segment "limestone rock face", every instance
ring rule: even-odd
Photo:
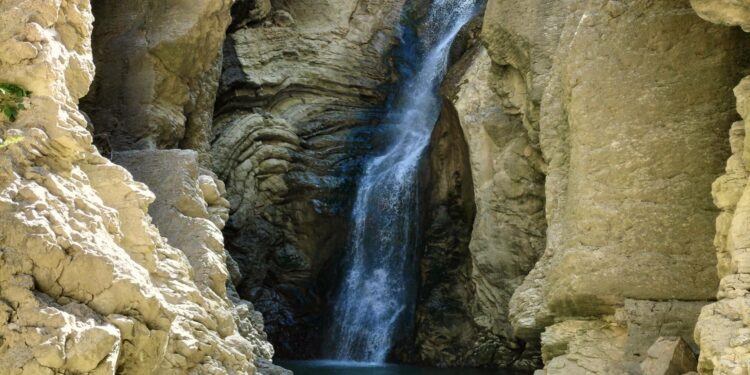
[[[448,306],[469,305],[471,309],[454,311],[452,331],[431,323],[434,335],[418,331],[423,359],[436,357],[440,350],[451,346],[451,356],[443,355],[439,361],[531,367],[541,331],[568,331],[567,319],[598,317],[606,325],[585,326],[592,338],[545,356],[548,365],[559,356],[553,367],[564,374],[573,366],[589,373],[638,372],[641,360],[660,332],[670,332],[691,342],[692,330],[701,307],[712,297],[718,282],[710,243],[715,213],[707,194],[727,152],[723,133],[735,115],[726,100],[741,65],[743,43],[739,33],[704,24],[686,2],[548,1],[517,2],[497,0],[488,3],[482,35],[487,50],[478,49],[456,65],[445,86],[453,108],[444,112],[460,125],[466,142],[476,211],[469,247],[471,265],[460,265],[451,280],[465,280],[467,271],[472,276],[468,287],[441,288],[434,296]],[[598,363],[585,363],[587,353],[600,339],[612,343]],[[465,253],[459,232],[454,254]],[[459,325],[457,316],[471,317],[472,324]],[[567,339],[541,340],[546,354],[548,342],[571,342]],[[469,341],[470,351],[456,350]],[[659,35],[656,41],[642,37],[647,34]]]
[[[641,365],[642,370],[644,375],[680,375],[693,371],[697,366],[697,359],[691,348],[681,338],[669,337],[660,337],[649,349],[647,354],[648,356]]]
[[[718,272],[721,279],[717,295],[718,301],[703,308],[695,330],[695,338],[701,347],[698,369],[701,374],[750,374],[748,349],[750,342],[750,327],[748,323],[750,297],[747,292],[749,279],[747,266],[748,258],[746,245],[749,231],[748,212],[750,191],[747,184],[750,167],[749,138],[747,134],[747,121],[750,117],[750,77],[745,77],[734,89],[736,100],[736,109],[742,120],[734,123],[729,131],[729,141],[732,153],[726,163],[725,173],[714,182],[712,192],[715,205],[722,211],[716,221],[716,233],[714,241],[718,260]],[[725,1],[695,0],[690,3],[700,16],[712,22],[727,25],[739,25],[746,31],[750,30],[750,2],[744,1],[729,2]]]
[[[220,261],[218,228],[211,220],[210,210],[222,204],[207,196],[215,195],[207,181],[172,197],[189,197],[179,205],[184,221],[201,218],[196,230],[196,241],[182,251],[165,242],[146,211],[155,198],[144,184],[135,182],[127,171],[100,156],[92,144],[85,119],[77,109],[78,99],[85,95],[94,73],[91,49],[92,15],[88,0],[1,2],[0,6],[0,43],[23,53],[0,59],[0,81],[19,84],[34,92],[16,122],[0,125],[0,138],[14,142],[4,142],[0,150],[0,339],[0,374],[90,373],[95,374],[253,374],[254,346],[238,332],[233,312],[219,283],[227,274]],[[197,258],[212,262],[195,275],[190,262]]]
[[[250,342],[260,373],[265,374],[275,368],[271,362],[274,351],[263,330],[263,318],[250,303],[239,298],[228,281],[229,275],[225,250],[221,231],[228,217],[229,202],[225,199],[226,191],[223,183],[210,171],[200,168],[197,153],[191,150],[139,150],[115,153],[114,161],[128,169],[138,181],[145,183],[158,198],[149,208],[149,213],[161,234],[167,238],[170,244],[180,249],[188,258],[196,285],[222,309],[231,312],[239,334]]]
[[[748,169],[749,163],[745,153],[747,140],[746,120],[750,117],[750,78],[745,77],[734,91],[737,97],[737,110],[745,121],[735,122],[729,132],[733,155],[727,161],[726,174],[717,179],[713,186],[714,202],[722,211],[716,221],[716,235],[715,242],[718,259],[718,271],[722,278],[717,296],[719,301],[705,307],[702,311],[695,332],[695,337],[701,348],[698,370],[701,374],[724,373],[748,374],[750,370],[746,365],[750,357],[747,352],[747,348],[750,343],[750,326],[746,323],[749,310],[750,297],[747,292],[748,278],[746,242],[748,235],[748,212],[750,192],[747,188]]]
[[[94,53],[97,72],[90,94],[84,99],[82,106],[93,122],[96,134],[107,141],[114,150],[166,148],[191,148],[206,154],[221,61],[220,50],[230,18],[231,0],[138,0],[134,1],[100,0],[93,2],[93,11],[96,18],[93,37]]]
[[[444,107],[432,135],[429,153],[429,179],[426,183],[429,188],[425,198],[426,213],[425,244],[420,261],[419,297],[416,304],[415,325],[416,329],[415,346],[417,359],[421,362],[447,366],[456,366],[470,362],[479,363],[470,353],[478,334],[471,312],[474,290],[471,280],[471,257],[469,249],[471,230],[475,215],[474,194],[467,145],[454,106],[444,101]]]
[[[510,365],[499,354],[506,350],[515,351],[514,361],[523,350],[523,344],[514,342],[508,319],[508,304],[512,294],[539,257],[544,247],[544,179],[541,170],[541,155],[533,145],[533,137],[524,126],[523,103],[516,101],[523,86],[519,84],[517,72],[494,65],[485,50],[480,48],[472,64],[466,71],[453,99],[460,122],[468,143],[477,213],[472,232],[470,246],[472,265],[472,280],[476,289],[476,299],[473,308],[473,319],[492,339],[487,338],[498,353],[492,355],[497,365]]]
[[[548,87],[559,39],[567,18],[573,18],[577,3],[540,0],[525,2],[521,5],[511,1],[494,0],[488,2],[481,36],[496,72],[503,72],[504,83],[497,85],[499,92],[506,96],[518,125],[525,129],[530,144],[536,154],[543,151],[550,153],[550,149],[542,150],[539,139],[542,96]],[[536,266],[520,288],[516,288],[512,301],[507,308],[513,327],[513,335],[520,337],[532,345],[539,342],[539,334],[544,327],[552,323],[551,316],[544,307],[540,293],[527,293],[529,284],[541,281],[545,271]],[[550,214],[556,211],[551,208],[560,200],[547,198],[556,194],[548,189],[565,173],[556,173],[552,167],[558,160],[546,160],[539,168],[545,175],[545,190],[542,194],[545,198],[545,224],[551,226],[546,232],[552,231],[557,222],[550,219]],[[531,253],[526,255],[532,262],[538,259],[540,250],[535,250],[536,259]],[[566,134],[562,133],[558,136],[563,139]],[[518,298],[518,294],[523,294],[524,298]]]
[[[716,212],[708,198],[711,183],[721,171],[722,159],[728,155],[725,132],[735,118],[729,96],[742,67],[743,49],[747,47],[740,32],[704,24],[686,1],[532,1],[523,3],[495,0],[488,3],[482,37],[495,70],[504,73],[499,89],[514,106],[518,127],[525,129],[530,148],[542,153],[544,161],[539,168],[545,175],[546,246],[543,256],[513,295],[508,308],[514,335],[533,343],[546,328],[542,343],[547,372],[572,373],[617,373],[639,368],[634,354],[644,355],[656,337],[647,338],[642,332],[672,327],[687,339],[700,307],[713,297],[718,283],[711,243]],[[658,318],[654,311],[632,306],[653,304],[655,311],[672,309],[670,300],[681,300],[690,305],[673,311],[670,318]],[[601,324],[585,323],[583,328],[568,326],[578,318],[597,319]],[[565,339],[564,331],[576,331],[589,338]],[[606,350],[594,356],[604,362],[589,363],[589,350]],[[491,272],[481,268],[480,277]],[[687,322],[675,327],[677,320]]]
[[[683,342],[692,356],[692,350],[698,350],[692,335],[698,315],[705,302],[624,300],[624,306],[616,310],[615,315],[605,316],[595,320],[567,319],[547,327],[541,336],[542,352],[546,374],[642,374],[644,359],[649,358],[650,348],[663,335]],[[674,356],[665,359],[665,354],[653,354],[654,360],[648,362],[648,369],[659,369],[665,361],[668,368]]]
[[[627,330],[620,325],[608,320],[578,320],[570,319],[550,327],[542,334],[543,358],[545,362],[545,375],[582,375],[605,374],[624,374],[622,367],[624,349],[627,338]]]
[[[740,26],[746,31],[750,31],[750,2],[743,0],[691,0],[691,4],[700,17],[714,23],[732,26]]]
[[[350,205],[362,160],[380,147],[377,127],[404,57],[390,53],[400,36],[395,27],[406,6],[418,14],[425,2],[397,0],[46,0],[0,1],[0,83],[16,83],[34,92],[15,123],[0,115],[0,374],[286,374],[271,362],[274,352],[297,357],[320,356],[329,294],[339,275],[336,268],[347,242]],[[447,366],[540,368],[545,375],[686,373],[750,375],[750,186],[750,137],[750,76],[737,84],[747,71],[750,38],[733,25],[750,31],[750,3],[746,0],[488,0],[486,14],[466,28],[451,51],[451,68],[443,88],[444,103],[426,160],[425,243],[421,258],[414,347],[397,348],[404,360]]]
[[[368,141],[377,128],[387,94],[386,86],[393,80],[391,63],[387,58],[394,43],[403,0],[316,0],[311,2],[273,1],[271,10],[264,1],[239,1],[233,9],[234,19],[224,47],[224,61],[212,143],[213,169],[225,183],[232,211],[225,231],[228,249],[237,262],[243,278],[236,283],[240,295],[251,300],[265,316],[268,332],[281,355],[312,356],[322,346],[302,347],[323,340],[318,329],[326,320],[324,296],[337,278],[336,263],[346,245],[353,189],[363,156],[379,146]]]
[[[431,301],[423,305],[425,323],[419,324],[417,348],[423,361],[453,366],[460,365],[533,368],[537,365],[524,349],[534,350],[515,339],[508,319],[508,304],[512,294],[532,267],[544,249],[543,179],[540,154],[523,124],[522,103],[515,101],[518,87],[515,73],[493,64],[486,50],[481,47],[476,47],[455,64],[445,84],[446,108],[435,133],[445,132],[454,146],[444,148],[443,158],[455,158],[464,153],[463,161],[456,160],[451,168],[442,167],[448,174],[436,186],[453,193],[453,203],[446,197],[441,204],[430,203],[435,211],[429,223],[439,224],[438,218],[457,209],[456,203],[474,214],[450,220],[454,231],[466,226],[468,234],[457,233],[452,237],[446,236],[447,230],[437,231],[427,241],[454,239],[441,246],[427,246],[423,258],[442,257],[448,271],[441,271],[434,260],[427,264],[423,260],[422,269],[439,273],[444,286],[422,294]],[[444,130],[444,123],[453,124],[455,131]],[[452,314],[440,313],[453,305]],[[448,183],[459,184],[452,188]],[[452,295],[444,292],[452,289]]]
[[[226,220],[229,203],[221,195],[218,184],[210,175],[204,174],[200,176],[202,184],[199,185],[199,169],[195,152],[188,150],[146,150],[138,151],[119,152],[114,155],[113,161],[127,169],[140,182],[145,183],[158,199],[149,208],[149,213],[161,234],[168,239],[170,244],[182,250],[186,255],[193,269],[196,284],[208,289],[218,297],[226,297],[226,284],[228,276],[222,237],[220,227],[209,219],[209,208],[206,197],[211,198],[215,209],[223,209],[225,213],[218,213],[218,224],[222,224]]]
[[[557,70],[545,100],[551,111],[543,121],[557,121],[566,128],[566,144],[560,155],[549,153],[548,159],[564,158],[565,182],[547,189],[559,189],[561,205],[553,208],[551,221],[560,220],[548,233],[549,266],[544,289],[546,308],[555,313],[579,315],[605,313],[623,298],[700,300],[712,298],[717,282],[711,245],[711,224],[715,215],[706,194],[727,151],[722,133],[735,116],[725,101],[735,75],[726,73],[739,67],[740,40],[733,31],[704,26],[685,3],[630,2],[619,14],[587,8],[561,44],[567,49],[558,59]],[[549,144],[561,142],[556,131],[542,126],[542,148],[556,149]],[[645,30],[661,33],[668,46],[653,45],[641,38]],[[658,66],[679,67],[666,77],[659,74]],[[623,87],[608,80],[612,77],[629,82]],[[713,52],[702,57],[695,54],[702,49]],[[676,155],[669,150],[682,149],[684,154]],[[714,53],[716,45],[728,46]]]
[[[622,366],[627,373],[637,374],[653,343],[658,340],[660,336],[665,336],[683,341],[694,351],[698,350],[697,344],[693,338],[693,331],[702,308],[708,303],[704,301],[656,301],[628,300],[624,301],[624,306],[616,311],[614,318],[619,325],[627,328],[627,338],[624,348]],[[697,369],[693,365],[692,370]]]

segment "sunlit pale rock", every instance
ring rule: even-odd
[[[545,356],[547,367],[594,373],[616,373],[633,367],[632,353],[644,353],[652,343],[641,332],[674,327],[672,320],[681,321],[680,335],[688,335],[701,305],[714,297],[718,281],[711,242],[716,212],[709,197],[711,183],[721,172],[723,161],[730,154],[725,132],[736,118],[729,96],[743,65],[744,36],[734,30],[708,25],[695,14],[688,1],[534,1],[523,3],[497,0],[489,1],[482,35],[492,62],[516,77],[505,91],[518,105],[527,132],[544,157],[546,216],[546,252],[511,298],[509,312],[514,334],[534,343],[540,333],[580,317],[612,320],[623,333],[623,345],[613,345],[611,354],[599,353],[604,364],[586,363],[569,352],[560,352],[564,359]],[[621,319],[630,299],[661,308],[663,300],[697,301],[692,307],[677,311],[669,319],[638,313],[639,319]],[[576,345],[583,352],[596,349],[584,340]],[[608,338],[609,327],[599,334],[594,326],[585,329]],[[723,199],[730,202],[738,194],[728,193]]]
[[[166,243],[146,212],[156,197],[142,183],[136,183],[127,171],[100,156],[94,148],[85,119],[76,109],[79,97],[85,95],[94,73],[91,50],[92,13],[87,0],[3,2],[0,6],[1,38],[6,43],[26,42],[37,51],[12,62],[0,62],[0,81],[18,84],[34,92],[15,123],[2,119],[0,138],[20,140],[0,149],[0,293],[3,301],[0,305],[0,374],[90,373],[95,374],[253,374],[253,345],[238,333],[231,305],[223,298],[224,288],[213,278],[195,274],[189,260],[192,247],[182,251]],[[218,266],[218,282],[227,276],[221,258],[218,228],[206,218],[202,230],[214,228],[214,238],[200,238],[193,246],[205,246],[218,255],[205,267]],[[194,186],[189,198],[197,203],[185,211],[209,216],[199,190]]]

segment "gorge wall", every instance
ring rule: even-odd
[[[435,133],[444,135],[433,146],[440,148],[442,139],[454,139],[453,152],[465,155],[460,168],[450,157],[443,167],[454,179],[453,202],[474,199],[473,230],[445,235],[434,242],[457,239],[448,255],[470,257],[444,285],[452,285],[452,298],[446,291],[431,294],[460,306],[444,329],[430,325],[435,338],[423,337],[424,357],[436,362],[510,365],[532,369],[539,349],[547,374],[639,374],[650,347],[661,336],[680,336],[695,350],[701,349],[700,373],[746,373],[743,315],[742,234],[741,198],[747,174],[741,161],[744,132],[740,123],[732,126],[732,153],[726,174],[713,184],[715,206],[710,197],[712,183],[720,174],[730,151],[727,134],[737,115],[731,91],[748,67],[748,37],[738,30],[709,24],[697,15],[719,24],[742,25],[747,6],[724,3],[631,1],[518,2],[497,0],[488,2],[479,43],[456,64],[444,85],[447,104],[444,114],[462,134],[451,134],[440,122]],[[459,178],[471,175],[473,194],[464,193],[468,185]],[[743,84],[736,89],[739,110],[742,114]],[[466,222],[454,213],[453,224],[463,228]],[[718,287],[721,302],[712,304]],[[718,206],[722,211],[714,229]],[[424,258],[431,261],[429,245]]]
[[[397,40],[396,30],[403,4],[402,0],[361,0],[333,1],[323,0],[310,3],[295,1],[240,1],[235,4],[234,19],[223,48],[224,57],[211,144],[212,168],[226,184],[231,214],[226,230],[227,245],[242,274],[236,285],[240,295],[251,300],[264,315],[268,332],[280,355],[288,357],[315,357],[321,355],[330,302],[328,296],[338,278],[338,263],[346,246],[355,183],[360,172],[362,159],[379,146],[372,143],[394,75],[390,52]]]
[[[231,0],[174,0],[164,1],[142,0],[127,2],[113,0],[97,1],[91,3],[96,19],[92,37],[94,58],[97,74],[89,93],[82,101],[81,107],[90,117],[98,147],[113,150],[189,148],[206,155],[221,59],[220,47],[230,20]]]
[[[695,338],[701,349],[698,370],[702,373],[749,373],[746,335],[750,330],[747,323],[748,305],[747,271],[745,267],[748,230],[747,209],[748,192],[747,187],[748,154],[745,150],[748,143],[747,120],[750,116],[750,80],[746,76],[734,89],[736,100],[736,110],[742,118],[731,126],[729,133],[732,154],[726,163],[726,173],[714,182],[712,191],[715,205],[722,210],[716,221],[716,232],[714,242],[717,251],[718,275],[721,279],[717,295],[718,301],[707,306],[702,310],[696,327]],[[741,26],[745,32],[750,31],[750,4],[745,2],[735,3],[716,1],[695,0],[690,3],[701,17],[713,23],[730,26]],[[750,73],[746,68],[744,74]]]
[[[0,293],[2,297],[0,325],[0,373],[10,374],[88,373],[93,374],[255,374],[254,358],[270,357],[270,347],[263,342],[248,306],[230,303],[225,286],[227,276],[220,227],[224,224],[226,205],[221,196],[221,185],[209,172],[199,174],[196,154],[190,150],[179,154],[118,154],[117,159],[126,163],[140,157],[137,165],[154,169],[133,172],[147,180],[149,175],[158,174],[168,186],[152,186],[159,194],[158,200],[145,184],[135,181],[129,172],[100,155],[93,145],[87,122],[77,107],[80,98],[86,94],[95,72],[92,54],[92,10],[87,0],[2,2],[0,9],[3,27],[0,38],[9,53],[2,56],[0,80],[27,87],[33,94],[15,122],[3,121],[0,182]],[[157,225],[165,224],[160,215],[169,215],[169,226],[160,233],[148,213],[153,214]],[[194,237],[188,241],[177,236],[189,227]]]
[[[412,35],[398,30],[399,21],[408,28],[426,7],[422,0],[142,0],[125,2],[110,0],[0,1],[0,81],[21,85],[32,92],[16,122],[0,121],[0,374],[281,374],[271,357],[319,358],[339,265],[346,246],[353,195],[363,161],[380,148],[380,121],[391,90],[407,71],[408,56],[393,55],[394,46]],[[750,18],[747,0],[528,0],[488,0],[485,13],[465,28],[453,46],[450,71],[442,86],[443,108],[425,160],[424,227],[413,343],[400,343],[392,359],[438,366],[512,367],[552,374],[645,374],[666,337],[681,337],[701,357],[690,369],[705,374],[747,374],[750,337],[747,257],[749,170],[745,121],[750,114],[750,62]]]
[[[703,306],[715,298],[718,282],[715,253],[712,244],[716,211],[710,199],[711,183],[720,174],[729,150],[726,133],[736,117],[731,92],[747,66],[748,37],[737,30],[712,25],[700,19],[688,2],[616,1],[527,2],[490,1],[485,16],[483,35],[488,54],[497,69],[517,78],[501,86],[518,108],[532,143],[544,155],[546,230],[545,252],[510,300],[509,315],[514,334],[532,343],[540,339],[547,374],[640,373],[640,365],[657,336],[680,336],[694,347],[707,340],[697,332],[693,340],[693,326]],[[703,373],[711,373],[710,366],[701,364]],[[704,308],[701,322],[711,307]]]

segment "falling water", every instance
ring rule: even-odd
[[[429,12],[420,28],[420,39],[416,47],[415,73],[405,79],[385,119],[384,125],[390,130],[390,143],[382,154],[373,158],[367,165],[359,185],[353,212],[353,224],[345,274],[336,301],[330,339],[333,358],[341,360],[372,362],[384,362],[393,343],[395,332],[409,318],[413,309],[416,262],[415,252],[419,219],[417,179],[419,162],[429,141],[432,129],[440,112],[439,86],[445,74],[450,46],[460,30],[475,14],[479,0],[432,0]]]

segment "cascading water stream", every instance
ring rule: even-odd
[[[391,141],[385,151],[367,164],[359,185],[353,212],[353,224],[349,251],[345,262],[348,266],[336,300],[330,337],[331,355],[339,360],[383,363],[393,344],[395,332],[413,311],[416,264],[416,248],[419,217],[417,179],[419,162],[423,155],[440,112],[439,86],[445,74],[450,47],[461,28],[477,13],[479,0],[432,0],[429,12],[420,28],[420,38],[414,74],[403,83],[385,119]]]

